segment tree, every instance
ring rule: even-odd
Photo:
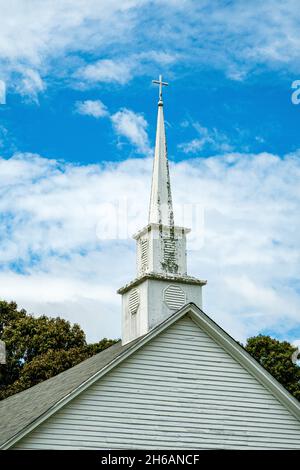
[[[0,400],[30,387],[62,372],[112,345],[116,341],[104,338],[97,343],[87,344],[85,334],[78,324],[71,325],[69,321],[59,318],[51,318],[44,316],[36,318],[28,314],[24,309],[18,310],[17,303],[0,301],[0,340],[5,342],[7,355],[5,364],[0,364]],[[300,366],[293,362],[292,357],[297,349],[288,342],[274,339],[269,336],[258,335],[247,340],[245,349],[289,391],[300,401]]]
[[[286,341],[280,341],[269,336],[259,335],[248,339],[245,348],[252,356],[296,398],[300,401],[300,366],[292,359],[297,349],[297,348]]]
[[[6,351],[6,364],[0,366],[0,400],[32,386],[57,374],[75,365],[93,355],[112,345],[115,341],[104,338],[100,342],[93,344],[87,344],[84,333],[78,324],[71,325],[69,321],[59,318],[51,318],[44,316],[36,318],[28,314],[24,309],[18,310],[17,303],[0,301],[0,340],[5,341]]]

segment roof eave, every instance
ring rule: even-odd
[[[197,306],[193,303],[189,303],[166,319],[166,320],[151,330],[137,341],[133,341],[125,351],[115,358],[107,365],[84,382],[78,387],[60,400],[31,424],[27,426],[4,443],[0,448],[4,450],[9,448],[74,398],[124,360],[145,344],[182,317],[188,314],[192,320],[196,322],[199,326],[217,342],[222,345],[229,354],[230,354],[273,393],[284,406],[300,421],[300,403],[270,374],[239,344],[227,333],[220,327]]]

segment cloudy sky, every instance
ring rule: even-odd
[[[17,301],[19,305],[36,314],[59,315],[82,325],[90,340],[120,336],[120,299],[115,290],[135,276],[135,244],[130,235],[147,223],[156,117],[157,89],[150,82],[161,73],[169,83],[165,96],[165,114],[176,221],[192,226],[189,245],[189,273],[209,281],[204,290],[204,310],[236,339],[243,341],[249,336],[264,333],[300,344],[300,131],[300,105],[297,93],[300,77],[300,12],[297,0],[278,1],[138,0],[0,0],[0,298]]]

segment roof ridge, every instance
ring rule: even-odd
[[[296,418],[300,421],[300,403],[235,340],[219,326],[194,303],[188,303],[146,334],[124,345],[120,341],[73,367],[37,385],[4,400],[0,404],[0,408],[5,408],[5,413],[3,413],[0,431],[0,448],[9,448],[16,442],[88,387],[137,350],[184,316],[188,316],[228,353],[261,382]],[[70,381],[64,380],[66,374],[70,374]]]

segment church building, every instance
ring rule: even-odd
[[[161,76],[158,81],[159,93],[156,139],[148,224],[134,235],[137,249],[137,277],[117,291],[122,297],[122,340],[107,349],[54,377],[0,402],[0,449],[234,449],[300,449],[300,403],[234,340],[202,310],[202,289],[207,282],[187,274],[186,239],[189,229],[176,225],[174,220],[164,120],[162,89],[164,83]]]

